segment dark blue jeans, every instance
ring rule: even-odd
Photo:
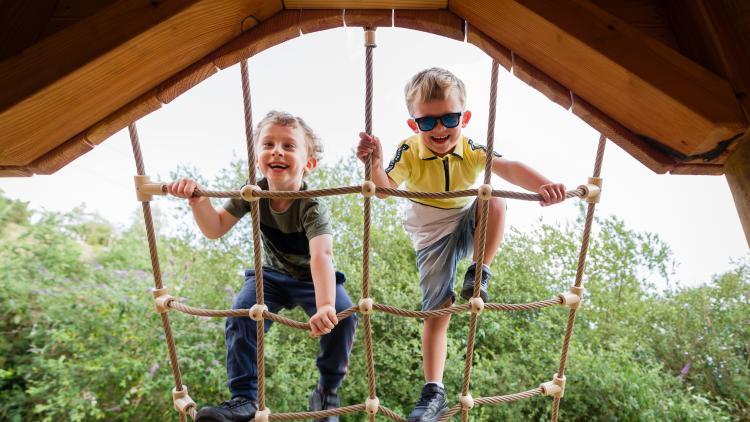
[[[233,396],[242,396],[257,401],[257,355],[256,322],[248,317],[231,317],[226,320],[225,336],[227,351],[228,386]],[[348,370],[349,359],[357,323],[356,314],[340,321],[332,332],[320,338],[320,352],[316,361],[320,376],[319,383],[326,388],[337,388],[341,383]],[[270,311],[276,313],[283,308],[290,309],[298,305],[311,317],[316,311],[314,285],[312,280],[299,280],[267,268],[263,269],[264,301]],[[251,269],[245,272],[246,283],[236,299],[232,309],[244,309],[252,307],[256,302],[255,279],[255,271]],[[352,302],[343,286],[345,275],[336,271],[336,311],[340,312],[352,306]],[[269,331],[272,321],[265,320],[265,332]]]

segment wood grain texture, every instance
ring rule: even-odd
[[[387,27],[392,27],[392,10],[367,10],[347,9],[344,14],[345,24],[348,27],[364,27],[368,28]]]
[[[314,10],[300,10],[299,21],[299,29],[304,34],[330,29],[336,28],[344,26],[344,9],[316,9]]]
[[[749,246],[750,246],[750,142],[745,141],[729,158],[725,164],[725,175],[736,206],[737,211]]]
[[[205,58],[184,69],[158,86],[156,96],[161,103],[167,104],[179,96],[209,77],[216,73],[217,69],[213,62],[209,59]]]
[[[332,0],[328,1],[324,0],[285,0],[284,3],[286,9],[365,9],[439,9],[448,7],[448,0]]]
[[[10,1],[0,2],[0,61],[17,54],[37,41],[54,11],[56,6],[57,0],[37,0],[33,1]]]
[[[568,89],[558,82],[514,53],[513,56],[513,75],[544,95],[549,99],[566,109],[570,109],[572,104],[571,93]]]
[[[479,48],[496,61],[507,70],[510,71],[513,63],[512,52],[507,48],[503,46],[482,32],[472,25],[467,23],[467,41]]]
[[[98,145],[114,134],[141,118],[160,108],[162,104],[156,96],[156,89],[145,94],[103,119],[86,131],[86,138],[92,145]]]
[[[460,41],[464,41],[464,20],[451,12],[447,10],[394,10],[394,26],[412,29],[446,37]]]
[[[724,174],[724,166],[720,164],[702,164],[678,163],[668,172],[673,175],[705,175],[718,176]]]
[[[578,96],[574,95],[571,110],[578,117],[612,141],[651,170],[658,174],[664,174],[674,166],[674,160],[670,157],[647,144],[626,128],[594,107]]]
[[[230,42],[215,52],[212,57],[214,63],[219,69],[224,69],[267,49],[274,46],[299,36],[298,25],[300,10],[284,10],[272,16]]]
[[[659,41],[673,49],[679,51],[675,34],[672,29],[671,21],[663,0],[591,0],[592,3],[623,20],[636,28],[645,34]],[[689,1],[680,0],[684,4],[689,3]]]
[[[0,93],[0,165],[26,165],[99,121],[239,34],[240,22],[260,8],[262,0],[175,0],[154,6],[149,2],[119,1],[92,16],[49,37],[18,55],[0,62],[0,79],[4,82]]]
[[[727,82],[664,45],[644,35],[623,21],[588,2],[580,0],[560,0],[556,2],[541,0],[452,0],[449,8],[496,41],[522,56],[526,60],[634,132],[642,134],[686,155],[704,152],[745,130],[747,123]]]
[[[86,138],[85,134],[80,134],[57,147],[34,161],[28,168],[36,174],[48,175],[54,173],[72,161],[93,149],[92,145]]]
[[[29,177],[34,174],[29,169],[25,167],[13,166],[0,166],[0,177]]]

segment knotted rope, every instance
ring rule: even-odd
[[[376,393],[376,381],[371,324],[371,313],[375,311],[403,317],[422,318],[445,317],[470,311],[469,335],[461,389],[461,401],[449,409],[439,420],[444,422],[460,412],[462,421],[467,421],[469,411],[474,405],[501,404],[545,394],[554,396],[552,420],[556,422],[562,392],[550,394],[545,383],[531,390],[500,396],[472,398],[469,393],[478,314],[483,310],[500,311],[515,311],[534,310],[566,304],[570,309],[558,372],[564,386],[564,372],[577,309],[565,301],[570,300],[563,294],[551,299],[519,304],[490,303],[484,304],[479,297],[481,282],[481,270],[485,249],[489,201],[491,197],[541,201],[542,197],[538,194],[493,190],[486,196],[480,195],[480,188],[445,192],[414,192],[388,188],[376,187],[374,193],[405,198],[424,198],[441,199],[474,196],[478,196],[480,218],[477,256],[480,269],[475,274],[473,297],[469,304],[454,305],[447,308],[430,311],[413,311],[382,304],[373,304],[370,295],[370,253],[371,195],[364,195],[363,272],[361,299],[370,307],[355,306],[338,313],[339,321],[359,311],[363,316],[368,385],[368,400],[364,403],[324,411],[265,414],[264,420],[287,420],[319,418],[366,411],[370,422],[379,414],[397,422],[406,422],[403,418],[379,403]],[[191,307],[166,294],[163,288],[149,199],[142,202],[155,285],[160,295],[155,294],[165,333],[175,384],[175,404],[182,422],[189,416],[195,420],[196,408],[182,384],[174,340],[167,313],[171,309],[193,315],[211,317],[256,317],[259,411],[271,412],[265,407],[264,323],[266,319],[300,330],[310,330],[310,323],[293,320],[267,310],[264,306],[262,258],[258,200],[251,200],[251,212],[256,282],[256,301],[262,310],[246,309],[213,310]],[[367,185],[372,179],[372,160],[369,156],[365,164],[365,185],[303,191],[274,191],[252,190],[252,198],[280,198],[297,199],[357,193],[364,193]],[[251,103],[247,61],[240,61],[248,162],[248,184],[255,185],[256,175]],[[498,76],[498,63],[493,61],[492,66],[484,184],[490,184],[496,113]],[[373,93],[372,50],[375,46],[374,29],[366,29],[365,58],[366,90],[365,95],[365,132],[372,134],[372,97]],[[595,205],[595,201],[589,201],[574,289],[581,288]],[[145,173],[135,124],[130,124],[129,129],[138,175],[143,177]],[[242,198],[241,191],[215,191],[196,189],[194,196],[222,198]],[[606,139],[602,134],[598,146],[593,178],[599,179]],[[566,198],[590,198],[589,185],[566,192]],[[161,185],[160,190],[166,193],[166,185]]]

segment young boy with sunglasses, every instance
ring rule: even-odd
[[[471,112],[465,109],[466,91],[463,82],[450,72],[439,68],[431,68],[416,74],[405,87],[406,104],[411,117],[406,123],[415,135],[401,142],[387,168],[383,169],[382,147],[378,138],[361,132],[357,152],[358,158],[363,161],[372,156],[372,179],[377,186],[395,188],[404,183],[406,190],[436,192],[467,189],[475,183],[478,175],[484,171],[487,149],[462,135],[462,129],[470,122]],[[457,262],[473,251],[473,261],[465,275],[460,295],[465,299],[472,298],[476,270],[481,272],[480,296],[488,302],[489,266],[500,245],[504,230],[506,205],[502,198],[490,198],[484,256],[478,257],[477,201],[467,197],[451,199],[412,199],[404,224],[411,235],[416,252],[422,292],[422,310],[433,310],[450,306],[455,299],[453,292]],[[425,319],[422,340],[423,366],[425,381],[420,398],[408,418],[409,422],[435,422],[448,409],[442,380],[447,352],[447,331],[451,316]],[[493,151],[492,166],[493,173],[522,188],[541,194],[543,207],[565,200],[565,185],[552,182],[525,164],[505,159]]]
[[[332,251],[332,233],[328,212],[322,203],[313,199],[260,199],[259,212],[264,265],[263,270],[264,299],[269,311],[276,313],[282,308],[291,309],[299,304],[310,317],[311,335],[320,337],[320,353],[316,361],[320,374],[319,385],[310,393],[309,406],[313,411],[337,408],[340,402],[336,391],[346,374],[357,321],[354,315],[339,321],[335,315],[353,305],[343,286],[345,276],[334,269]],[[320,140],[302,119],[285,112],[272,111],[262,119],[255,130],[256,164],[265,176],[257,183],[262,190],[291,191],[306,190],[304,176],[315,168],[322,151]],[[231,399],[216,406],[203,407],[197,414],[196,422],[248,421],[256,415],[257,401],[256,322],[247,317],[231,317],[226,320],[225,336],[227,351],[228,386],[232,395]],[[194,181],[183,179],[168,185],[169,194],[188,199],[195,220],[204,235],[212,240],[224,236],[250,209],[250,204],[240,199],[230,199],[220,208],[214,209],[207,198],[191,196],[198,186]],[[255,271],[251,269],[245,272],[246,283],[236,298],[233,309],[251,308],[256,302]],[[315,422],[336,422],[338,417],[315,418]],[[265,331],[271,327],[271,320],[265,320]]]

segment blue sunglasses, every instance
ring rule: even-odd
[[[421,131],[426,132],[433,130],[439,120],[444,127],[449,128],[454,128],[459,125],[462,112],[456,112],[452,113],[448,113],[438,117],[432,116],[425,116],[414,119],[418,126]]]

